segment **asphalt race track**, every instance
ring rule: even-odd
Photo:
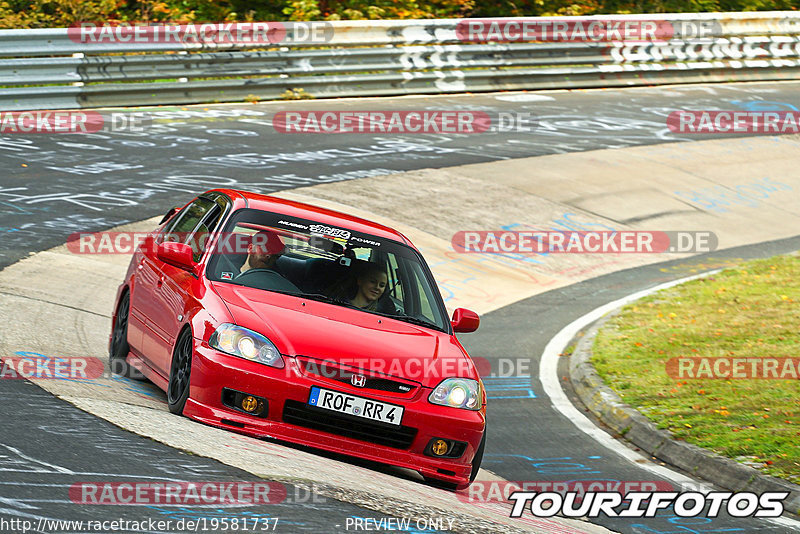
[[[251,474],[208,459],[187,454],[120,429],[53,397],[29,382],[21,380],[4,380],[0,398],[4,408],[0,428],[3,438],[0,447],[0,517],[8,521],[14,518],[33,522],[33,532],[68,532],[72,530],[64,521],[88,520],[169,521],[174,525],[183,520],[234,518],[259,525],[257,529],[312,533],[343,529],[349,520],[386,517],[371,511],[348,503],[322,497],[304,488],[287,486],[285,500],[275,503],[226,506],[176,506],[172,504],[90,506],[75,504],[82,494],[69,491],[74,485],[96,482],[128,483],[187,482],[203,483],[264,482]],[[0,523],[0,532],[15,532],[20,530]],[[153,532],[162,530],[144,527],[129,532]]]
[[[71,232],[99,230],[161,214],[174,205],[188,201],[198,191],[229,184],[263,193],[303,186],[425,168],[437,168],[514,158],[702,139],[710,136],[670,133],[665,117],[674,109],[794,109],[799,83],[787,82],[583,91],[379,99],[320,101],[179,108],[155,108],[153,125],[143,132],[48,135],[17,135],[0,138],[0,157],[4,171],[0,193],[0,269],[33,252],[61,244]],[[531,131],[471,134],[371,135],[279,134],[271,124],[272,115],[286,109],[355,111],[368,110],[478,110],[494,116],[500,112],[529,113],[534,121]]]
[[[530,371],[530,398],[502,398],[511,395],[525,397],[516,390],[490,392],[487,418],[492,424],[492,442],[503,443],[501,447],[488,450],[483,466],[509,481],[543,481],[600,480],[658,482],[661,489],[664,483],[677,491],[690,491],[692,487],[681,487],[618,456],[578,430],[572,422],[542,402],[543,388],[539,378],[538,361],[533,359]],[[800,249],[800,237],[760,245],[728,249],[705,255],[617,272],[542,294],[482,316],[481,336],[461,337],[471,355],[481,355],[491,359],[510,354],[541,354],[547,342],[566,324],[602,305],[649,287],[687,276],[693,269],[708,270],[712,265],[721,266],[734,259],[767,257]],[[682,518],[668,511],[653,519],[605,519],[598,522],[612,530],[620,532],[675,533],[692,532],[788,532],[787,525],[752,519],[731,518],[722,514],[717,518]],[[509,329],[518,324],[527,324],[529,328],[514,328],[515,336],[508,336]],[[558,373],[563,381],[567,374],[563,360]],[[581,406],[580,401],[570,394],[574,403]]]
[[[155,216],[213,186],[231,186],[266,192],[426,168],[438,168],[524,157],[693,140],[704,136],[675,135],[665,127],[666,114],[675,109],[761,109],[794,110],[800,94],[800,83],[719,85],[590,91],[424,97],[158,109],[153,111],[154,123],[145,134],[125,132],[63,136],[30,135],[0,137],[0,155],[5,173],[0,186],[0,269],[31,254],[63,243],[71,232],[100,230]],[[564,325],[602,304],[654,285],[742,258],[760,257],[798,250],[800,239],[787,239],[617,272],[544,293],[484,315],[479,333],[459,337],[471,353],[494,362],[510,353],[531,356],[532,367],[512,384],[489,378],[489,438],[483,468],[511,481],[573,480],[668,481],[600,446],[550,406],[538,378],[537,358],[546,344]],[[254,475],[209,459],[184,453],[124,430],[84,412],[23,380],[2,380],[0,392],[4,408],[0,428],[0,517],[64,519],[169,518],[230,515],[230,510],[181,510],[152,507],[91,507],[75,505],[66,495],[71,484],[96,480],[139,480],[256,481]],[[529,112],[537,124],[528,131],[402,136],[380,135],[287,135],[276,133],[270,117],[292,105],[295,109],[336,110],[472,110],[495,114],[501,112]],[[286,502],[267,510],[244,507],[236,512],[241,518],[279,518],[278,532],[343,532],[348,518],[385,518],[389,515],[288,485]],[[726,517],[683,519],[667,511],[653,519],[600,519],[595,522],[617,532],[643,533],[790,532],[791,523]]]

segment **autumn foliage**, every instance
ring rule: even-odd
[[[787,10],[798,8],[799,0],[126,0],[0,0],[0,28],[25,28],[64,27],[80,21],[93,22],[123,21],[136,22],[162,21],[181,22],[212,22],[235,21],[400,19],[520,16],[583,15],[617,13],[656,13],[722,11]]]

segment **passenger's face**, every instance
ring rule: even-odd
[[[382,295],[386,288],[389,279],[385,273],[379,273],[377,274],[370,274],[358,279],[359,291],[365,299],[371,302],[375,301]]]

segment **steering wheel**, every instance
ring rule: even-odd
[[[270,273],[275,274],[281,276],[277,272],[272,269],[262,268],[253,268],[238,274],[234,279],[240,279],[252,274],[259,273]]]
[[[262,268],[253,268],[237,275],[234,280],[245,285],[259,289],[295,292],[301,292],[296,286],[279,273],[272,269]]]

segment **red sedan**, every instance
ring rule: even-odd
[[[166,391],[170,411],[204,423],[255,436],[267,436],[414,470],[446,487],[463,489],[476,478],[485,446],[485,391],[476,368],[453,332],[473,332],[480,322],[476,313],[458,308],[450,320],[432,276],[419,251],[399,232],[369,221],[314,206],[236,190],[212,190],[201,195],[180,210],[171,210],[135,254],[118,292],[109,347],[112,368],[130,375],[135,369]]]

